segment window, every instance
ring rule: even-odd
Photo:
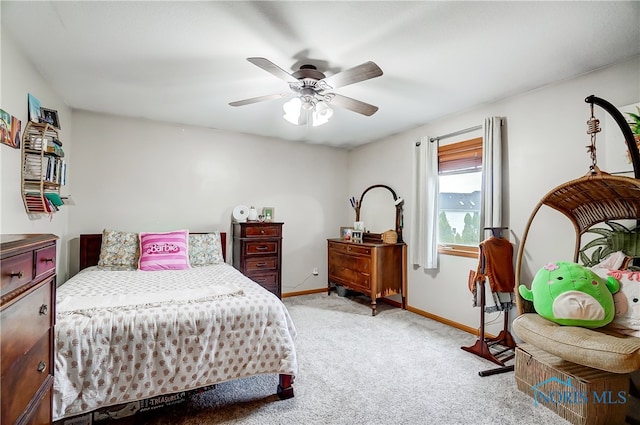
[[[438,249],[440,253],[460,256],[477,257],[481,232],[479,227],[480,219],[481,191],[482,183],[482,137],[438,147],[438,177],[439,181],[438,216]]]

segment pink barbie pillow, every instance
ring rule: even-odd
[[[176,270],[189,269],[188,244],[188,230],[181,230],[170,232],[160,233],[142,232],[139,234],[140,248],[140,257],[138,265],[139,270],[146,271],[169,270]]]

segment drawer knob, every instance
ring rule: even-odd
[[[54,259],[53,261],[53,258],[46,258],[42,260],[46,263],[50,263],[49,262],[53,263]]]
[[[42,361],[40,361],[37,368],[37,371],[41,373],[45,371],[46,369],[46,362]]]
[[[256,263],[256,266],[259,267],[263,267],[267,266],[267,263],[263,262],[259,263]]]
[[[39,314],[42,315],[47,315],[48,311],[48,306],[45,304],[44,304],[40,307],[39,312]]]
[[[18,277],[18,279],[22,279],[24,275],[23,271],[18,271],[20,272],[12,272],[10,273],[10,277]]]
[[[265,231],[264,230],[260,230],[260,234],[265,234]]]
[[[257,250],[261,250],[263,251],[268,249],[268,246],[265,246],[264,245],[256,247]]]

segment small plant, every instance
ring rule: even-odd
[[[640,107],[636,107],[638,114],[630,112],[626,114],[632,118],[633,122],[629,124],[634,135],[639,136],[640,134]]]
[[[599,263],[614,252],[621,251],[626,255],[635,258],[640,257],[640,233],[638,228],[630,229],[619,223],[607,221],[605,223],[611,229],[601,228],[593,228],[586,231],[586,232],[599,234],[601,237],[595,239],[588,243],[579,251],[580,259],[585,266],[592,267]],[[590,257],[586,254],[587,249],[598,247],[592,252]]]

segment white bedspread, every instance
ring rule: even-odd
[[[94,410],[98,408],[201,387],[232,379],[267,373],[296,374],[297,361],[294,343],[296,332],[286,307],[277,297],[247,278],[230,265],[221,264],[184,270],[170,270],[157,272],[84,270],[57,289],[56,347],[54,393],[54,420]]]

